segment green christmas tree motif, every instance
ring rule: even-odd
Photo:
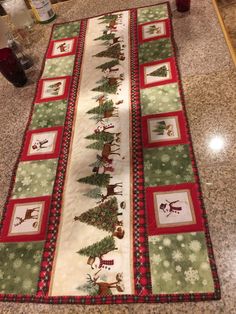
[[[96,185],[101,187],[105,187],[110,184],[109,183],[111,178],[112,177],[108,174],[104,173],[105,174],[93,174],[93,175],[78,179],[77,181],[81,183],[89,184],[92,185]]]
[[[108,23],[113,20],[117,20],[118,19],[118,15],[116,14],[106,14],[99,18],[99,20],[103,20],[99,23],[101,24],[102,23]]]
[[[159,68],[155,70],[148,74],[146,75],[151,76],[166,77],[167,77],[168,70],[166,66],[164,65]]]
[[[98,150],[102,150],[104,146],[104,142],[102,141],[97,141],[87,146],[86,147],[86,148]]]
[[[110,69],[114,67],[119,65],[119,61],[117,60],[112,60],[108,62],[106,62],[96,67],[98,69],[102,69],[100,70],[104,71],[108,69]]]
[[[114,102],[112,100],[108,100],[103,103],[103,105],[99,106],[97,106],[93,108],[86,112],[89,114],[94,114],[103,115],[105,111],[109,111],[114,109]]]
[[[102,131],[98,133],[94,133],[85,137],[86,139],[98,141],[102,141],[103,143],[108,142],[112,142],[114,139],[114,134],[112,133],[107,132],[103,131]]]
[[[115,36],[115,34],[113,33],[107,33],[107,31],[104,31],[102,36],[98,37],[95,39],[94,39],[95,41],[100,40],[108,41],[113,39]]]
[[[99,81],[102,84],[97,87],[92,89],[92,91],[107,93],[114,94],[117,92],[118,86],[118,82],[114,82],[113,84],[110,84],[109,80],[108,80],[105,78],[103,78],[103,79]]]
[[[159,26],[158,28],[156,25],[150,25],[147,32],[148,33],[152,35],[155,34],[153,33],[159,34],[161,30]]]
[[[93,225],[99,229],[107,231],[112,233],[114,232],[117,225],[119,225],[119,222],[117,217],[123,213],[118,213],[118,206],[116,197],[113,197],[107,201],[83,213],[79,216],[75,216],[74,220],[76,221],[78,220],[89,225]]]
[[[79,250],[77,253],[84,256],[88,256],[89,258],[87,262],[87,264],[91,265],[93,264],[96,257],[102,258],[102,256],[112,251],[117,250],[113,236],[108,236],[106,237],[100,241],[93,244],[89,246]]]
[[[124,57],[122,57],[123,55],[120,43],[117,43],[111,46],[107,49],[98,53],[95,55],[93,56],[100,57],[104,57],[117,59],[124,60]]]
[[[165,121],[158,121],[156,125],[155,129],[153,129],[153,132],[157,133],[159,135],[164,135],[164,132],[166,129],[167,128],[166,123]]]
[[[100,199],[101,197],[101,192],[100,188],[97,187],[93,189],[84,194],[84,196],[86,196],[93,199]]]

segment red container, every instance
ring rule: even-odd
[[[2,48],[4,49],[0,49],[0,71],[5,78],[9,81],[16,87],[21,87],[25,85],[27,81],[27,79],[24,71],[19,61],[15,55],[10,48]]]
[[[190,4],[191,0],[176,0],[176,3],[177,11],[181,12],[185,12],[190,10]]]

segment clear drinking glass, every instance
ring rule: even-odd
[[[2,0],[0,2],[3,7],[8,15],[11,17],[12,21],[17,29],[21,29],[30,28],[33,24],[33,20],[29,11],[24,1],[25,0]]]

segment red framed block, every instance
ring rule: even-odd
[[[168,234],[186,232],[203,231],[203,221],[201,215],[201,204],[199,200],[199,194],[197,189],[198,187],[196,183],[187,183],[185,184],[173,185],[157,187],[150,187],[146,188],[146,203],[148,218],[148,235]]]
[[[22,161],[37,160],[47,159],[52,158],[58,158],[60,151],[61,140],[62,142],[63,127],[54,127],[50,128],[45,128],[37,130],[27,131],[26,138],[24,147],[21,158]]]
[[[169,19],[163,19],[165,20],[161,20],[149,22],[142,24],[141,23],[138,27],[138,31],[139,41],[141,43],[168,37],[170,37],[170,23]]]
[[[175,112],[165,113],[161,114],[149,115],[142,117],[143,141],[144,147],[156,147],[169,145],[184,144],[188,142],[185,124],[185,120],[182,111],[177,111],[179,112]]]
[[[178,79],[176,67],[173,58],[168,58],[164,60],[147,63],[140,65],[140,87],[142,88],[146,88],[170,83],[177,82]]]
[[[37,103],[51,101],[63,99],[66,99],[68,96],[71,79],[71,77],[69,76],[65,76],[61,77],[44,79],[39,80],[37,92],[35,102]]]
[[[63,40],[63,39],[51,41],[48,49],[46,57],[49,58],[53,58],[71,55],[73,55],[76,53],[76,49],[78,40],[77,36],[72,38],[68,38]]]
[[[46,233],[48,216],[51,198],[50,196],[45,196],[43,197],[29,198],[13,200],[10,200],[7,206],[7,211],[6,216],[4,220],[2,231],[2,241],[12,242],[37,241],[45,239],[45,235]]]

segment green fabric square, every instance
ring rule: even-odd
[[[54,40],[58,40],[64,38],[74,37],[79,35],[80,25],[80,21],[76,21],[74,22],[67,23],[65,24],[57,25],[54,29],[52,39]]]
[[[42,103],[35,105],[30,126],[29,128],[33,130],[33,129],[46,128],[56,126],[60,126],[64,125],[65,118],[67,106],[67,101],[65,100],[60,100],[58,101]]]
[[[208,257],[206,244],[205,240],[205,236],[203,232],[192,233],[184,233],[168,235],[162,235],[149,237],[149,251],[151,271],[152,291],[154,293],[195,293],[214,292],[214,287],[213,280]]]
[[[40,265],[44,246],[44,242],[31,242],[25,243],[21,242],[19,243],[0,243],[0,293],[25,294],[35,294],[37,290],[37,287],[40,269]]]
[[[165,59],[171,57],[173,54],[172,46],[171,41],[169,38],[162,38],[162,39],[150,41],[151,42],[146,42],[140,45],[138,49],[139,58],[139,62],[140,64],[148,62],[157,61]]]
[[[31,197],[48,195],[52,194],[53,187],[56,173],[58,159],[48,159],[48,160],[30,161],[24,162],[20,162],[17,171],[15,183],[12,195],[13,199],[20,198]]]
[[[42,76],[44,78],[51,78],[59,76],[64,76],[68,75],[68,76],[72,75],[74,64],[74,62],[75,56],[73,55],[69,56],[62,57],[49,59],[46,60],[44,70]]]
[[[155,87],[147,88],[141,90],[141,106],[142,116],[146,115],[160,113],[171,112],[181,110],[182,106],[181,104],[181,100],[177,83],[173,83],[169,84]]]
[[[185,145],[170,146],[166,146],[157,148],[144,149],[144,170],[145,186],[153,186],[174,184],[178,184],[188,182],[194,182],[194,176],[191,162],[189,152],[189,145],[185,144]]]
[[[138,9],[138,23],[141,24],[146,22],[153,21],[157,20],[164,19],[168,18],[168,9],[166,4],[162,4],[160,5],[159,5],[148,7]]]

